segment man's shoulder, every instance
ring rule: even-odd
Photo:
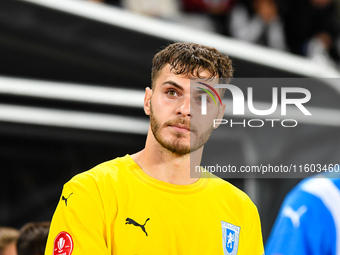
[[[333,177],[328,175],[322,174],[317,174],[317,175],[307,178],[303,180],[295,187],[291,191],[288,196],[293,197],[297,197],[301,196],[305,193],[307,193],[319,198],[328,196],[331,194],[335,194],[340,197],[340,179],[336,178],[331,178]]]
[[[217,194],[223,198],[227,198],[229,202],[241,203],[239,202],[246,204],[253,205],[253,203],[247,194],[243,191],[229,182],[216,176],[211,174],[210,181],[210,189],[216,194]]]
[[[290,207],[294,210],[298,210],[300,207],[304,206],[308,211],[307,215],[317,215],[321,212],[328,211],[332,212],[339,211],[336,208],[338,204],[340,204],[340,185],[339,179],[334,179],[330,178],[326,175],[321,175],[319,174],[303,180],[290,191],[287,195],[283,203],[282,208]]]
[[[123,171],[129,169],[132,165],[133,161],[129,155],[122,157],[118,157],[114,159],[101,163],[97,165],[91,169],[84,172],[78,174],[73,177],[68,183],[80,183],[84,185],[92,183],[97,183],[104,182],[108,181],[113,182],[117,180],[118,176],[127,173],[127,171]]]

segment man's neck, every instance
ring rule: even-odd
[[[190,166],[199,166],[203,150],[203,147],[196,151],[185,155],[178,155],[173,153],[169,151],[164,148],[159,144],[155,146],[149,146],[147,141],[145,149],[135,154],[131,155],[133,159],[141,168],[145,173],[154,178],[168,183],[180,185],[186,185],[191,184],[195,182],[200,178],[199,174],[190,174]]]

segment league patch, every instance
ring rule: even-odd
[[[64,231],[58,234],[54,241],[53,255],[71,255],[73,250],[74,245],[73,242],[72,238],[70,234]]]
[[[239,236],[240,231],[240,227],[239,227],[223,221],[221,221],[222,233],[222,240],[224,255],[236,255],[238,250]]]

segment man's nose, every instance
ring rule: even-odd
[[[176,113],[179,115],[183,115],[183,117],[188,117],[186,116],[190,117],[191,116],[190,109],[190,95],[185,95],[187,96],[184,96],[182,100],[178,103],[180,103]]]

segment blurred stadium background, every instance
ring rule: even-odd
[[[219,156],[234,164],[250,164],[265,159],[266,163],[278,164],[292,162],[340,163],[340,88],[336,79],[340,78],[336,54],[330,50],[328,55],[324,51],[303,57],[287,52],[271,49],[265,45],[258,45],[233,38],[220,24],[227,24],[233,8],[224,4],[222,9],[214,8],[205,9],[197,3],[205,3],[210,1],[183,1],[187,3],[166,0],[158,9],[148,11],[155,1],[139,1],[134,6],[132,1],[105,1],[55,0],[1,0],[0,5],[0,158],[1,165],[0,206],[0,224],[18,228],[30,221],[49,221],[57,204],[63,184],[76,174],[89,169],[99,163],[116,157],[134,153],[143,148],[149,120],[144,114],[142,106],[144,88],[150,85],[151,59],[155,53],[168,44],[177,41],[190,41],[214,47],[233,58],[236,78],[295,78],[312,77],[318,79],[318,86],[312,96],[318,98],[316,107],[329,110],[329,121],[316,124],[302,122],[297,131],[276,133],[271,129],[264,129],[236,131],[221,139],[230,145],[230,150]],[[262,219],[264,241],[267,238],[284,196],[300,179],[233,179],[227,180],[249,193],[257,205]],[[336,49],[337,36],[333,42]],[[198,8],[190,8],[190,3]],[[327,81],[319,78],[332,78]]]

